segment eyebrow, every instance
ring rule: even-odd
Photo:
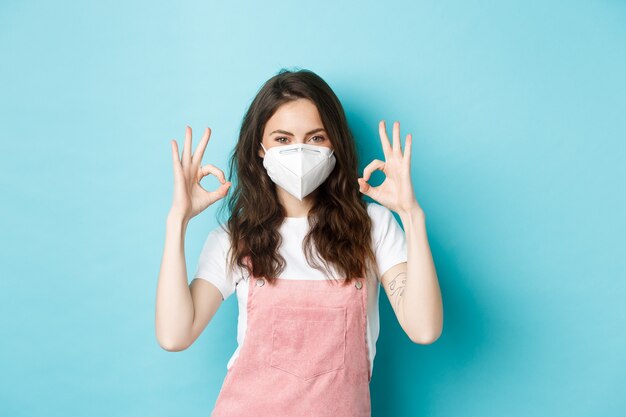
[[[279,133],[287,135],[294,136],[294,134],[290,132],[282,130],[278,129],[280,130],[276,130],[270,133],[270,135],[275,133]],[[317,128],[306,133],[305,135],[309,135],[320,131],[325,131],[325,129],[323,128]]]

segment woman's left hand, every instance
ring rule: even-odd
[[[385,121],[381,120],[379,124],[379,130],[385,161],[374,159],[364,169],[363,177],[359,178],[359,191],[399,214],[407,213],[416,210],[422,210],[415,197],[411,180],[410,167],[412,135],[406,135],[404,154],[401,147],[400,138],[400,124],[396,121],[393,126],[393,147],[390,143],[387,135]],[[385,175],[385,180],[379,186],[373,187],[366,182],[374,170],[381,170]]]

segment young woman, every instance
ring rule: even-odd
[[[192,344],[208,324],[223,300],[236,292],[239,305],[238,346],[227,364],[228,370],[213,411],[213,417],[274,416],[370,416],[370,383],[379,328],[378,304],[379,284],[383,285],[399,323],[413,343],[430,344],[441,334],[443,317],[440,290],[426,234],[425,215],[414,195],[410,174],[411,135],[407,135],[402,151],[398,121],[394,123],[391,143],[383,120],[378,126],[385,160],[373,160],[358,177],[356,146],[340,102],[329,86],[316,74],[307,70],[292,71],[282,70],[264,84],[247,110],[231,160],[229,179],[236,172],[236,185],[228,200],[229,220],[212,230],[205,241],[192,282],[188,285],[184,253],[184,236],[189,220],[226,195],[232,184],[215,165],[201,163],[211,133],[208,127],[192,156],[191,130],[188,126],[181,159],[175,139],[171,142],[175,181],[173,203],[167,218],[166,240],[157,289],[156,334],[159,344],[168,351],[181,351]],[[203,190],[199,181],[208,174],[215,175],[222,184],[216,191]],[[386,177],[382,184],[373,188],[367,182],[373,170],[382,170]],[[401,217],[404,232],[392,214],[393,210]],[[364,202],[363,195],[369,196],[376,202]]]

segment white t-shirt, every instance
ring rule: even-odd
[[[236,290],[239,308],[237,335],[238,346],[227,364],[227,370],[231,367],[239,353],[244,341],[247,323],[247,309],[248,281],[248,272],[243,268],[236,267],[236,270],[227,271],[227,256],[230,243],[228,235],[221,225],[211,231],[206,239],[200,254],[194,278],[204,279],[214,284],[226,299]],[[397,264],[407,260],[406,238],[402,229],[389,209],[379,204],[367,202],[367,210],[372,220],[372,245],[381,275]],[[308,265],[302,249],[302,242],[308,230],[308,217],[286,217],[279,229],[283,240],[279,250],[286,262],[285,269],[278,279],[327,279],[326,275]],[[367,279],[369,279],[367,309],[367,339],[370,363],[370,371],[373,372],[373,363],[376,351],[376,343],[379,333],[379,308],[380,278],[368,273]],[[329,265],[333,274],[335,269]]]

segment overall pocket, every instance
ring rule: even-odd
[[[344,368],[346,328],[346,307],[292,307],[274,306],[272,321],[272,345],[270,361],[270,365],[306,380],[322,374],[338,370]]]

